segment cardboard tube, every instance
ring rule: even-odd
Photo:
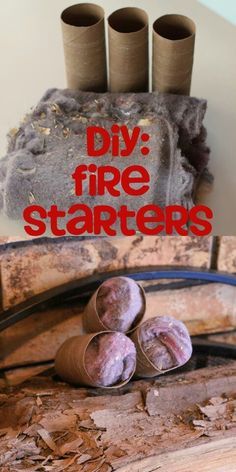
[[[103,331],[98,333],[76,336],[66,340],[59,349],[56,355],[55,362],[55,369],[58,375],[65,381],[74,385],[98,387],[106,389],[117,389],[128,383],[134,374],[135,368],[129,378],[124,381],[112,386],[101,387],[101,385],[97,385],[91,378],[88,373],[85,366],[85,356],[86,350],[92,340],[97,336],[108,333],[112,333],[112,331]]]
[[[135,375],[137,377],[149,378],[157,376],[176,369],[176,366],[173,367],[169,369],[163,370],[158,369],[149,359],[142,347],[139,335],[140,333],[140,327],[138,327],[131,335],[130,337],[134,344],[135,344],[137,356],[137,362],[136,366]]]
[[[89,301],[84,311],[82,316],[83,324],[83,328],[85,332],[90,333],[95,333],[99,331],[109,329],[109,327],[105,326],[101,319],[100,319],[99,315],[97,311],[97,296],[101,287],[101,285],[92,296]],[[146,308],[146,298],[144,290],[141,285],[137,284],[140,288],[143,299],[143,309],[141,313],[137,317],[137,321],[135,324],[135,326],[124,334],[128,334],[134,331],[141,323],[145,314]]]
[[[83,4],[74,5],[64,10],[61,15],[62,28],[66,69],[68,88],[84,91],[105,92],[107,89],[106,51],[105,40],[104,12],[100,6],[88,3],[81,3]]]
[[[164,15],[156,20],[153,25],[153,86],[152,84],[153,91],[172,93],[186,95],[190,95],[192,73],[194,54],[195,36],[196,28],[194,22],[186,16],[178,15]]]
[[[147,92],[149,87],[149,76],[148,72],[149,68],[148,51],[148,16],[144,10],[137,8],[123,8],[116,11],[109,16],[108,21],[109,51],[109,75],[110,83],[109,88],[111,92]]]

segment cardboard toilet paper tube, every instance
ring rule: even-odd
[[[138,377],[154,377],[178,368],[185,364],[190,358],[192,354],[192,346],[190,337],[186,326],[180,321],[167,316],[161,316],[146,321],[132,333],[131,338],[135,345],[137,354],[137,364],[135,374]],[[155,337],[156,339],[157,345],[153,344],[151,353],[150,349],[150,340],[152,344]],[[146,351],[142,343],[145,338],[146,348],[149,350]],[[159,365],[155,365],[158,361]],[[163,368],[160,367],[161,364]]]
[[[114,389],[119,388],[129,382],[133,375],[136,367],[136,363],[130,377],[121,382],[111,386],[102,386],[94,382],[87,371],[85,364],[85,357],[86,351],[90,343],[98,336],[109,333],[113,333],[110,331],[104,331],[98,333],[76,336],[66,340],[57,352],[55,360],[55,369],[58,375],[66,382],[76,385],[97,387],[109,389]]]
[[[90,333],[94,333],[103,330],[115,329],[105,325],[101,319],[98,313],[97,306],[97,299],[98,293],[101,288],[103,284],[96,291],[90,299],[84,311],[82,316],[83,322],[83,328],[85,332]],[[143,319],[146,309],[146,298],[144,290],[140,285],[136,283],[140,290],[141,295],[143,300],[143,308],[141,312],[137,314],[137,317],[134,322],[132,328],[125,332],[127,334],[133,331],[139,326]]]
[[[116,11],[109,16],[108,21],[109,51],[109,75],[110,83],[109,87],[111,92],[144,92],[148,91],[149,81],[149,76],[148,72],[149,68],[148,47],[148,16],[144,10],[137,8],[123,8]]]
[[[107,88],[106,51],[105,38],[104,11],[100,6],[88,3],[81,3],[83,4],[74,5],[64,10],[61,15],[62,28],[67,80],[68,87],[77,90],[99,92],[105,92]]]
[[[195,36],[196,28],[194,22],[186,16],[178,15],[166,15],[161,17],[154,22],[153,27],[153,83],[152,87],[154,91],[186,95],[190,95],[192,73],[194,54]]]
[[[136,377],[141,377],[148,378],[163,374],[163,372],[158,369],[148,358],[144,351],[143,350],[139,337],[139,328],[138,328],[132,333],[131,338],[135,345],[137,354],[137,362],[135,374]]]

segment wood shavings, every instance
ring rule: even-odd
[[[70,134],[70,130],[68,128],[64,128],[63,131],[63,136],[66,138],[68,138]]]
[[[43,440],[46,444],[52,451],[56,451],[57,447],[55,443],[51,437],[48,431],[44,429],[38,429],[38,434]]]
[[[0,403],[4,402],[8,399],[8,395],[2,393],[1,395],[0,393]]]
[[[196,429],[201,430],[203,435],[210,437],[215,437],[219,431],[235,430],[236,425],[233,420],[234,416],[234,411],[236,400],[220,397],[214,397],[208,400],[207,404],[203,405],[197,405],[198,411],[202,414],[202,418],[193,419],[193,424]]]
[[[89,454],[83,454],[77,459],[76,463],[77,461],[77,464],[82,464],[88,461],[92,458]]]
[[[210,404],[215,405],[219,405],[223,403],[226,403],[227,402],[227,398],[217,397],[212,397],[209,401]]]
[[[31,192],[29,192],[29,201],[32,205],[36,200],[34,194]]]
[[[73,458],[69,458],[61,460],[55,460],[54,459],[53,464],[56,468],[56,471],[59,472],[65,470],[66,470],[72,466],[75,462],[76,460],[79,456],[79,454],[77,454],[72,457]],[[55,472],[55,467],[54,470]],[[78,471],[78,468],[77,469]]]
[[[42,405],[42,401],[40,397],[38,396],[37,395],[36,402],[37,406],[41,407],[40,406]]]
[[[39,423],[41,425],[49,432],[56,432],[74,428],[76,424],[77,419],[77,415],[65,415],[61,413],[52,414],[50,413],[44,417]]]
[[[203,420],[193,420],[193,425],[199,427],[206,428],[207,426],[207,422]]]
[[[58,104],[54,103],[53,105],[52,103],[51,110],[52,112],[58,115],[62,115],[62,111],[59,106]]]
[[[151,122],[148,118],[143,118],[139,120],[138,125],[139,126],[144,126],[142,127],[149,126],[150,126]]]
[[[84,124],[85,124],[89,121],[88,120],[87,118],[83,116],[79,116],[79,121],[83,123]]]
[[[73,389],[62,383],[57,383],[49,378],[35,378],[25,384],[23,388],[12,388],[9,396],[2,392],[2,404],[0,408],[0,461],[0,470],[5,467],[7,472],[33,471],[40,472],[107,472],[125,467],[128,472],[132,469],[131,462],[155,455],[165,454],[169,451],[180,451],[184,454],[194,443],[206,444],[210,441],[214,446],[214,442],[223,437],[233,438],[236,433],[235,413],[236,409],[236,398],[233,394],[236,363],[234,367],[223,367],[229,385],[231,381],[232,393],[225,395],[226,382],[219,378],[219,368],[211,368],[185,374],[168,376],[156,380],[134,382],[120,391],[109,394],[100,390]],[[203,402],[195,402],[195,387],[198,396],[202,389],[202,382],[206,384],[205,397],[213,378],[216,385],[218,394],[203,398]],[[212,419],[212,412],[209,407],[214,409],[225,408],[225,414],[219,418]],[[148,392],[158,391],[158,395],[148,396],[149,408],[155,413],[151,417],[145,407]],[[186,386],[190,386],[192,395],[186,402]],[[166,398],[172,407],[168,411],[166,407]],[[176,401],[179,412],[174,412],[174,406]],[[21,420],[23,414],[23,425],[19,424]],[[177,385],[180,390],[176,393]]]
[[[47,128],[39,126],[38,129],[39,132],[44,135],[49,136],[51,133],[51,129],[49,128]]]
[[[18,460],[22,460],[27,457],[32,457],[40,455],[41,449],[36,446],[35,440],[31,438],[17,438],[10,441],[7,439],[2,443],[1,449],[0,464],[1,466],[13,461]],[[11,446],[9,449],[9,445]]]
[[[94,422],[90,419],[86,420],[84,420],[80,422],[80,427],[84,429],[90,430],[94,430],[98,429],[94,424]]]
[[[36,389],[38,390],[27,388],[22,388],[21,392],[22,391],[25,395],[36,395],[41,397],[45,396],[49,396],[54,395],[55,392],[52,390],[44,390]]]
[[[210,420],[215,420],[221,418],[225,415],[226,411],[226,406],[228,406],[224,403],[225,404],[213,405],[208,405],[204,407],[200,406],[199,407],[200,411]]]
[[[18,134],[19,130],[19,128],[13,128],[9,131],[9,135],[13,138]]]
[[[83,443],[83,439],[79,437],[79,438],[76,439],[70,442],[67,442],[59,448],[59,453],[62,455],[72,452],[76,452],[78,449]]]

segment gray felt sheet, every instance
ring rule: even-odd
[[[206,110],[206,101],[193,98],[174,95],[150,93],[130,94],[100,94],[52,89],[47,91],[36,107],[25,118],[19,128],[12,130],[9,134],[8,154],[0,161],[0,210],[9,217],[17,220],[21,219],[24,208],[32,204],[38,204],[48,209],[53,203],[66,210],[75,203],[83,203],[92,208],[96,205],[105,204],[118,208],[122,205],[128,205],[134,211],[147,204],[154,204],[162,207],[175,204],[190,208],[193,204],[198,180],[207,166],[209,155],[209,150],[206,145],[206,132],[202,124]],[[146,165],[151,177],[150,190],[143,196],[134,198],[123,193],[117,198],[109,195],[92,197],[88,195],[85,188],[84,196],[78,197],[74,195],[74,182],[71,175],[79,164],[114,165],[121,170],[132,164]],[[131,129],[137,125],[142,127],[142,131],[150,135],[149,144],[150,152],[148,156],[141,155],[139,145],[130,158],[117,158],[108,154],[101,158],[88,157],[86,153],[86,130],[88,126],[95,125],[110,129],[113,123],[127,126]]]

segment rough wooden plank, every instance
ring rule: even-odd
[[[199,238],[193,237],[157,237],[139,236],[137,237],[130,237],[103,239],[99,238],[81,241],[75,240],[64,242],[37,244],[31,244],[4,252],[1,265],[3,290],[3,304],[5,309],[47,289],[84,276],[117,269],[132,268],[148,265],[178,265],[202,267],[209,267],[212,238],[208,237]]]
[[[218,270],[224,271],[232,273],[236,272],[236,236],[222,236],[220,239],[220,245],[218,259]]]
[[[235,472],[236,456],[236,436],[220,440],[214,440],[209,443],[188,448],[184,450],[171,452],[132,463],[119,469],[119,472],[191,472]]]
[[[184,410],[196,403],[205,402],[209,397],[224,395],[222,394],[229,395],[236,392],[236,375],[235,368],[236,362],[230,367],[218,367],[214,369],[207,369],[197,370],[187,374],[182,377],[178,375],[166,382],[166,386],[163,382],[160,387],[151,388],[147,391],[146,398],[146,409],[150,416],[154,416],[160,414],[167,414],[171,412],[180,414]]]

